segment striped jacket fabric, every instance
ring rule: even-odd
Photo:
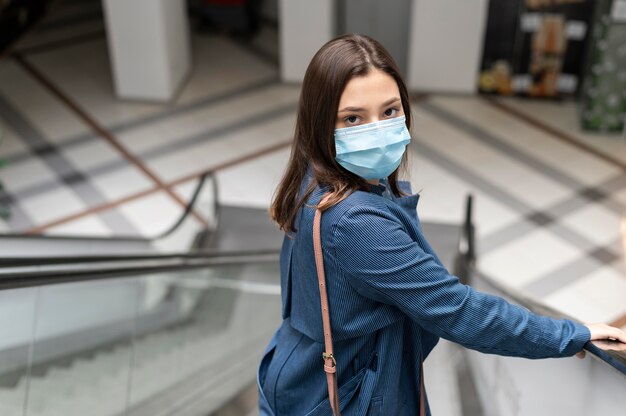
[[[483,293],[463,284],[447,271],[424,237],[417,214],[418,194],[412,194],[408,182],[401,182],[401,189],[409,196],[395,197],[387,190],[385,180],[378,186],[371,185],[369,192],[357,191],[322,214],[321,234],[334,349],[342,415],[418,415],[420,400],[426,400],[426,414],[430,415],[427,397],[427,379],[425,397],[420,397],[420,364],[435,346],[440,337],[484,353],[539,359],[573,356],[590,338],[590,332],[585,326],[567,319],[558,320],[534,314],[499,297]],[[260,415],[331,415],[322,357],[324,343],[319,291],[314,256],[312,230],[315,207],[327,189],[318,186],[296,217],[297,232],[284,239],[280,260],[283,321],[268,345],[258,370]],[[302,190],[311,179],[309,173],[302,185]]]

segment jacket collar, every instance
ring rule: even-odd
[[[387,198],[394,201],[400,205],[404,206],[404,207],[416,209],[420,195],[412,193],[410,182],[406,181],[398,181],[398,185],[401,191],[408,195],[399,197],[393,196],[388,188],[388,178],[382,178],[378,185],[368,184],[369,188],[369,191],[376,194]],[[305,182],[307,185],[313,177],[313,173],[311,165],[309,164],[306,171],[306,178]]]

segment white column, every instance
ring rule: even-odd
[[[189,29],[185,0],[103,0],[110,56],[116,93],[119,98],[158,101],[167,101],[172,99],[191,69]]]
[[[304,76],[307,67],[311,59],[320,47],[335,35],[335,0],[280,0],[279,4],[280,40],[280,63],[281,79],[286,82],[301,82]]]
[[[477,80],[482,54],[486,24],[488,0],[414,0],[412,12],[409,42],[407,85],[410,90],[474,93],[477,88]]]

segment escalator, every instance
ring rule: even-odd
[[[283,235],[269,220],[266,210],[218,205],[216,179],[207,173],[199,182],[188,205],[178,220],[164,232],[152,238],[135,238],[116,236],[112,238],[6,235],[1,237],[0,284],[0,415],[157,415],[210,414],[237,400],[253,384],[256,364],[264,347],[280,321],[280,300],[278,255]],[[163,252],[164,240],[181,241],[180,234],[193,210],[200,211],[208,218],[207,227],[196,231],[182,252]]]
[[[504,416],[508,415],[525,416],[566,414],[579,416],[611,414],[619,415],[626,413],[626,345],[615,342],[595,341],[585,345],[586,357],[583,361],[573,357],[554,359],[532,360],[479,353],[471,350],[463,350],[463,357],[473,377],[473,383],[477,401],[482,403],[482,414],[486,416]],[[493,278],[475,271],[469,280],[470,285],[483,292],[491,293],[504,298],[511,303],[520,305],[533,312],[557,319],[575,319],[527,296],[517,290],[503,285]]]
[[[183,255],[167,259],[152,257],[117,260],[117,264],[95,270],[72,267],[70,271],[46,272],[45,278],[34,272],[5,274],[1,280],[13,288],[18,280],[32,286],[2,290],[0,294],[0,304],[13,303],[14,314],[2,317],[3,340],[21,341],[14,345],[3,345],[0,354],[0,415],[27,415],[207,415],[227,403],[254,380],[254,372],[264,345],[280,320],[277,253],[242,253],[219,254],[202,257]],[[77,265],[68,262],[64,267]]]
[[[214,178],[207,177],[211,185],[207,198],[212,214],[207,228],[198,231],[185,253],[161,253],[151,247],[153,242],[128,239],[62,239],[65,244],[59,245],[60,238],[10,236],[5,238],[22,239],[21,245],[34,241],[41,249],[38,255],[3,256],[0,260],[0,362],[0,415],[176,415],[247,414],[256,407],[255,373],[259,359],[270,337],[280,323],[279,252],[282,236],[263,209],[224,206],[217,203],[217,185]],[[458,225],[440,224],[422,224],[433,244],[449,266],[453,265],[459,233]],[[202,205],[201,181],[185,213],[161,239],[176,234],[192,211]],[[45,246],[55,246],[51,255]],[[133,249],[127,249],[129,244],[139,244]]]
[[[464,415],[507,416],[570,415],[580,416],[610,414],[624,414],[626,407],[626,346],[617,342],[595,341],[585,345],[586,357],[583,361],[574,357],[536,360],[479,353],[470,349],[460,348],[458,381]],[[470,196],[462,229],[455,271],[462,281],[482,292],[494,294],[535,313],[557,319],[577,320],[513,288],[503,284],[498,280],[475,269],[475,231],[472,222],[472,202]]]
[[[214,213],[209,227],[198,231],[185,251],[164,253],[154,249],[126,252],[97,250],[95,239],[92,247],[79,253],[58,249],[53,255],[5,256],[0,260],[0,416],[94,415],[98,416],[255,415],[256,368],[266,344],[280,322],[279,248],[283,237],[262,209],[230,207],[217,204],[215,184],[209,198]],[[526,393],[527,389],[540,383],[517,383],[512,391],[510,378],[523,380],[519,366],[507,371],[511,357],[494,365],[489,356],[463,350],[466,374],[461,378],[464,415],[549,414],[533,411],[564,402],[558,388]],[[470,197],[463,224],[422,223],[422,229],[448,269],[468,283],[545,314],[549,312],[494,284],[486,277],[473,272],[475,254]],[[593,360],[561,361],[556,376],[562,380],[569,374],[578,374],[603,385],[604,394],[587,382],[581,392],[594,391],[593,397],[586,395],[588,415],[599,409],[608,410],[606,397],[622,390],[620,398],[607,403],[623,405],[626,356],[622,353],[591,349]],[[166,239],[185,226],[185,219],[202,198],[198,189],[184,216],[168,231]],[[543,369],[559,360],[538,360]],[[429,395],[434,401],[436,386],[429,386]],[[501,397],[488,393],[502,391]]]

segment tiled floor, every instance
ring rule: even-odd
[[[221,203],[267,207],[287,161],[299,90],[298,86],[280,84],[276,65],[277,31],[267,27],[252,45],[243,45],[221,36],[204,34],[193,36],[194,71],[175,101],[165,104],[126,102],[115,99],[99,9],[92,5],[80,10],[76,4],[65,15],[49,21],[21,42],[17,50],[26,64],[11,57],[0,62],[0,124],[5,138],[0,146],[0,157],[8,162],[0,171],[0,178],[6,189],[1,198],[10,204],[14,216],[0,226],[5,232],[41,231],[54,234],[135,235],[153,236],[173,223],[184,208],[177,198],[188,200],[200,172],[217,167]],[[423,220],[459,222],[467,192],[475,196],[480,271],[584,321],[626,322],[626,140],[622,137],[583,133],[578,127],[577,107],[571,102],[532,101],[513,98],[489,100],[481,97],[436,95],[414,104],[415,124],[409,176],[414,190],[422,192],[418,211]],[[104,139],[26,67],[31,66],[110,134],[113,141]],[[186,227],[188,236],[201,226],[195,218]],[[236,164],[230,163],[258,152],[265,154]],[[34,47],[50,41],[59,42],[47,48]]]

